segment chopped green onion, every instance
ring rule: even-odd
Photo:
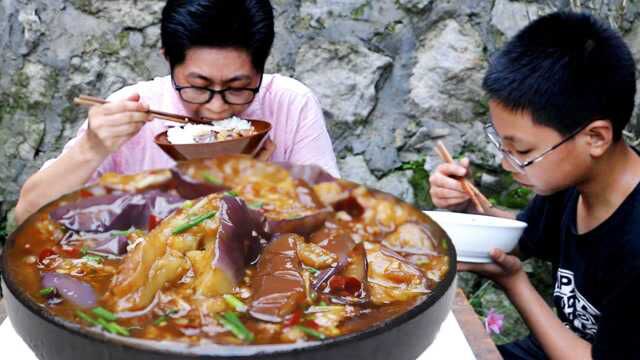
[[[305,267],[305,271],[306,270],[313,275],[315,275],[320,272],[319,270],[312,267]]]
[[[189,324],[189,319],[185,318],[179,318],[174,320],[176,324],[180,325],[185,326]]]
[[[255,338],[254,334],[251,332],[244,326],[235,313],[231,312],[225,312],[222,317],[217,315],[216,319],[228,330],[232,332],[235,336],[246,342],[252,342]]]
[[[129,336],[129,332],[126,328],[122,327],[116,323],[114,322],[108,322],[104,319],[98,317],[97,321],[105,330],[113,334],[121,335],[125,336]]]
[[[161,316],[153,322],[154,325],[161,326],[167,322],[168,318],[166,315],[163,315]]]
[[[236,197],[240,196],[239,195],[237,192],[233,191],[229,191],[225,192],[225,195]]]
[[[103,258],[101,256],[95,255],[86,255],[81,258],[87,261],[93,262],[97,264],[101,264],[103,262]]]
[[[100,324],[95,320],[88,315],[83,312],[79,310],[76,310],[75,314],[80,318],[86,322],[92,325],[100,326]]]
[[[181,207],[184,209],[191,209],[189,208],[193,207],[193,201],[189,200],[185,200],[187,201],[184,201]]]
[[[233,295],[229,294],[224,294],[226,295],[223,295],[224,300],[230,305],[235,308],[236,311],[241,312],[246,312],[247,310],[247,306],[239,299]]]
[[[117,320],[117,316],[111,312],[101,307],[96,307],[91,310],[94,314],[108,321],[115,321]]]
[[[174,315],[178,313],[180,311],[177,309],[171,309],[166,312],[166,315]]]
[[[320,332],[310,328],[306,327],[302,325],[295,326],[306,334],[316,338],[322,340],[326,338],[326,335]]]
[[[173,236],[181,233],[201,223],[206,220],[215,216],[217,212],[213,211],[212,211],[196,217],[191,219],[185,223],[182,224],[177,226],[172,232]]]
[[[80,251],[81,256],[83,256],[83,257],[87,255],[89,250],[88,248],[89,247],[83,246]]]
[[[206,181],[212,184],[216,185],[220,185],[223,183],[219,179],[208,173],[204,173],[203,178]]]
[[[112,321],[110,322],[101,317],[96,320],[91,317],[80,310],[76,310],[75,314],[80,318],[90,324],[93,325],[102,327],[105,330],[111,333],[126,336],[130,336],[129,330],[123,327]]]
[[[56,288],[54,287],[48,287],[40,290],[39,293],[41,296],[48,297],[54,294],[56,290]]]
[[[133,232],[134,230],[135,232],[135,228],[131,228],[127,230],[113,230],[111,231],[111,235],[116,236],[127,236]]]
[[[256,209],[261,209],[263,207],[264,203],[261,201],[254,201],[250,203],[247,205],[251,208]]]
[[[130,334],[129,330],[127,328],[123,327],[118,324],[114,322],[112,322],[109,324],[113,327],[114,327],[118,334],[125,336],[129,336]]]

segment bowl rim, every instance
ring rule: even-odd
[[[523,229],[527,227],[527,223],[519,220],[479,214],[471,214],[449,211],[437,210],[422,211],[424,213],[440,224],[440,222],[435,218],[439,218],[443,224],[453,224],[482,228],[515,229]],[[455,221],[453,217],[458,218],[493,218],[496,223],[477,223],[469,221]],[[435,213],[440,214],[454,214],[447,219],[446,217],[434,216],[430,216]]]
[[[168,129],[163,131],[159,133],[154,136],[154,143],[161,146],[167,146],[192,147],[206,145],[218,144],[244,140],[249,138],[263,136],[269,133],[272,129],[272,125],[269,121],[254,119],[243,119],[254,123],[263,123],[267,125],[265,129],[248,136],[242,136],[238,138],[224,140],[207,143],[199,143],[177,144],[169,143],[167,135]],[[163,136],[167,139],[165,142],[158,139]],[[208,125],[205,123],[198,123],[198,125]]]
[[[379,322],[365,330],[330,338],[320,341],[311,341],[289,344],[241,345],[220,345],[215,343],[194,345],[175,341],[164,341],[130,338],[109,334],[103,331],[81,326],[77,323],[55,316],[44,307],[33,301],[27,293],[19,287],[9,266],[9,248],[15,245],[17,235],[25,228],[35,220],[36,216],[59,200],[81,190],[81,188],[53,200],[31,215],[8,236],[4,245],[0,265],[2,270],[1,279],[9,291],[30,313],[63,331],[97,342],[102,345],[127,347],[138,350],[168,356],[177,356],[196,357],[203,356],[227,358],[247,359],[256,356],[274,356],[278,355],[309,352],[351,344],[382,334],[410,321],[426,311],[443,298],[454,282],[456,275],[457,251],[451,238],[434,219],[434,225],[439,228],[446,237],[448,262],[449,269],[443,278],[431,292],[427,298],[399,315]],[[402,202],[404,201],[393,195],[384,193]],[[380,192],[374,189],[367,187],[371,191]],[[424,212],[419,212],[429,218]],[[10,319],[11,312],[7,311]]]

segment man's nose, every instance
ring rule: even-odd
[[[222,94],[218,93],[215,93],[210,101],[203,106],[209,111],[207,112],[215,113],[219,113],[223,112],[228,108],[228,104],[224,101]]]

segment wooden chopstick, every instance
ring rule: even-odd
[[[195,123],[202,122],[190,117],[158,111],[153,110],[149,110],[148,113],[152,114],[157,118],[165,120],[184,124],[191,122]],[[92,106],[105,104],[109,101],[99,98],[85,95],[81,95],[74,99],[74,103],[80,105]]]
[[[474,205],[479,213],[486,213],[478,198],[476,194],[483,196],[475,186],[469,181],[465,178],[458,179],[462,186],[465,191],[469,196],[474,204]],[[454,163],[454,161],[450,154],[444,145],[441,141],[437,141],[436,147],[435,149],[436,151],[442,159],[444,161],[448,163]]]

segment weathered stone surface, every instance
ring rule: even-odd
[[[398,0],[398,4],[403,7],[407,9],[415,12],[419,12],[422,11],[428,6],[432,3],[432,0]]]
[[[639,73],[640,75],[640,22],[637,22],[632,29],[625,38],[629,46],[636,61],[636,72],[638,77],[637,88],[640,89],[640,78]],[[634,134],[638,138],[640,138],[640,90],[636,92],[635,104],[635,108],[634,113],[631,120],[629,128]]]
[[[386,176],[379,180],[371,173],[363,156],[358,155],[356,156],[349,156],[339,161],[339,166],[342,178],[348,180],[352,181],[389,193],[408,202],[413,202],[415,198],[413,189],[409,182],[412,175],[412,171],[402,171],[394,172]]]
[[[301,4],[300,13],[301,18],[308,17],[313,27],[324,27],[327,18],[332,19],[336,17],[349,17],[358,18],[364,16],[369,7],[369,1],[365,0],[302,0]]]
[[[477,109],[482,98],[481,81],[486,68],[482,42],[476,30],[466,24],[460,24],[457,20],[449,19],[438,24],[423,37],[419,48],[416,53],[416,64],[410,79],[411,89],[411,98],[427,118],[450,122],[467,122],[477,119],[478,115]]]
[[[497,28],[504,35],[508,37],[512,37],[520,30],[530,22],[541,16],[553,11],[553,8],[546,4],[538,4],[529,2],[525,2],[506,0],[496,0],[491,15],[491,24]]]
[[[77,9],[100,18],[108,19],[128,28],[136,28],[140,29],[159,22],[160,15],[165,3],[164,1],[152,0],[140,0],[133,2],[125,0],[97,1],[73,0],[71,2]]]
[[[413,173],[412,171],[400,171],[398,172],[394,172],[386,176],[373,186],[375,188],[393,195],[407,202],[413,203],[415,199],[414,191],[409,181]]]
[[[353,181],[367,186],[371,186],[377,183],[377,178],[372,175],[362,155],[355,156],[349,156],[339,161],[339,167],[342,179]]]
[[[296,61],[296,76],[313,90],[318,96],[327,116],[330,121],[355,122],[365,120],[376,104],[376,83],[380,78],[382,71],[393,61],[388,57],[374,52],[361,45],[355,45],[347,43],[332,43],[315,41],[303,45],[298,53]]]

